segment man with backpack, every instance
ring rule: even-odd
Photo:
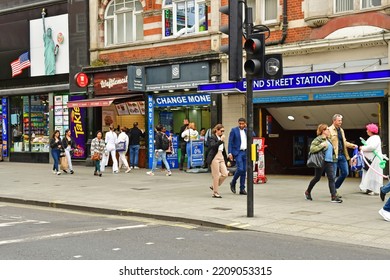
[[[156,169],[158,160],[160,160],[161,159],[165,166],[167,170],[167,172],[166,176],[171,176],[171,171],[168,163],[166,157],[166,152],[169,148],[169,140],[170,140],[166,134],[162,132],[162,128],[164,127],[160,124],[156,126],[156,128],[154,140],[154,155],[152,169],[146,173],[151,176],[152,176],[156,175],[154,173]]]

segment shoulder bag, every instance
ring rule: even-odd
[[[315,153],[309,153],[307,163],[307,167],[312,168],[322,168],[324,165],[324,152],[322,151]]]

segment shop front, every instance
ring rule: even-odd
[[[176,148],[180,138],[180,129],[183,124],[183,120],[187,119],[195,124],[196,129],[199,133],[202,128],[206,130],[211,127],[212,119],[212,98],[210,94],[204,93],[196,93],[197,85],[210,81],[210,71],[209,62],[199,62],[149,67],[145,68],[146,78],[145,91],[147,94],[147,119],[148,147],[148,162],[150,167],[152,165],[154,152],[154,129],[157,124],[162,124],[170,134],[174,135],[174,146],[176,149],[172,155],[167,156],[172,168],[179,168],[178,160],[180,157],[180,149]]]

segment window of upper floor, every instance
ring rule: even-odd
[[[104,25],[105,29],[105,45],[107,46],[119,44],[128,43],[136,41],[143,40],[143,33],[144,27],[142,14],[143,10],[141,2],[137,0],[112,0],[106,8]]]
[[[353,11],[357,9],[363,10],[379,6],[381,6],[381,0],[334,0],[334,12],[336,13],[340,13],[344,12]]]
[[[180,36],[186,34],[193,34],[203,32],[208,30],[208,7],[205,0],[163,0],[163,12],[162,17],[163,25],[163,37]]]
[[[279,0],[247,0],[248,7],[252,7],[253,19],[255,23],[259,23],[267,25],[270,24],[274,24],[278,22],[279,21],[278,16]]]

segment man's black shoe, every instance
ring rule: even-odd
[[[247,195],[247,192],[244,190],[242,190],[238,193],[241,195]]]
[[[230,187],[231,191],[235,194],[236,192],[236,186],[232,183],[234,182],[230,182]]]
[[[382,191],[383,187],[384,186],[380,187],[380,197],[383,202],[385,199],[386,194]]]

